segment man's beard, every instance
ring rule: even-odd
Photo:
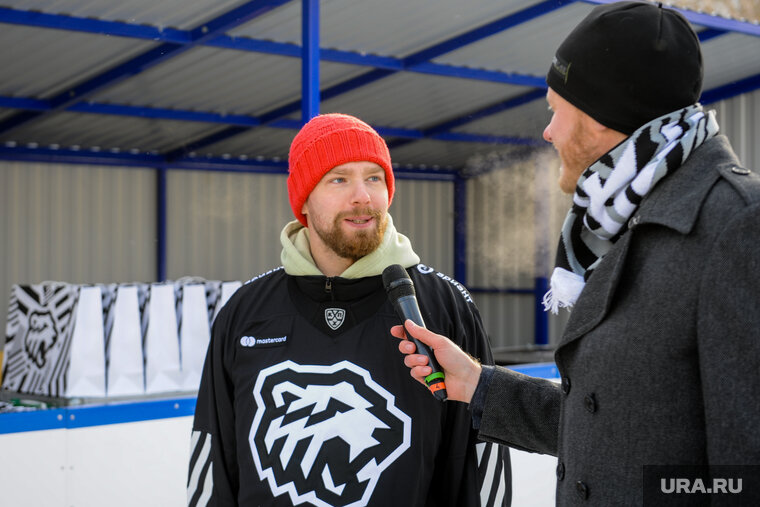
[[[562,191],[569,194],[574,193],[578,180],[588,167],[592,165],[603,153],[598,153],[599,149],[597,145],[590,141],[590,136],[586,127],[578,119],[569,139],[559,147],[557,145],[553,145],[561,160],[561,174],[559,183]]]
[[[339,213],[334,220],[332,226],[329,230],[321,230],[316,224],[312,224],[313,231],[321,238],[322,242],[339,256],[355,261],[375,251],[382,242],[387,225],[387,219],[385,215],[377,210],[367,209],[361,209]],[[349,216],[371,216],[377,224],[376,228],[355,231],[350,238],[341,227],[343,221]]]

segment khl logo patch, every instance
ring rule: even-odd
[[[368,371],[348,361],[342,361],[331,366],[300,365],[289,360],[264,369],[259,373],[253,392],[257,408],[249,435],[249,442],[259,477],[267,482],[274,496],[288,494],[293,505],[308,503],[321,507],[354,505],[359,506],[367,505],[382,473],[410,447],[411,418],[394,406],[394,396],[372,380]]]
[[[343,324],[345,320],[346,312],[344,309],[336,308],[329,308],[325,310],[325,319],[327,324],[332,330],[336,330]]]

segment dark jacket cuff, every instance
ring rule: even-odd
[[[471,413],[473,429],[479,429],[485,404],[486,397],[491,380],[495,371],[495,367],[490,365],[481,365],[482,370],[479,379],[478,384],[469,405],[469,409]]]

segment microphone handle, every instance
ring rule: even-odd
[[[445,377],[442,369],[438,363],[433,353],[428,346],[410,335],[407,336],[416,346],[418,353],[427,357],[429,361],[428,364],[432,369],[432,373],[425,378],[426,384],[436,398],[442,401],[447,400],[447,394],[444,381]],[[395,301],[396,311],[402,319],[409,319],[419,326],[425,327],[424,321],[420,312],[418,304],[415,295],[401,296]]]

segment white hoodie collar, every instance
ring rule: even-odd
[[[371,276],[380,275],[387,265],[399,264],[405,267],[410,267],[420,262],[419,256],[413,251],[410,240],[402,234],[398,233],[388,213],[386,230],[381,243],[376,250],[356,261],[338,276],[345,278],[361,278]],[[324,275],[317,266],[311,254],[309,244],[309,230],[298,221],[294,220],[286,225],[281,232],[280,239],[283,249],[281,255],[281,260],[287,274],[295,276]]]

